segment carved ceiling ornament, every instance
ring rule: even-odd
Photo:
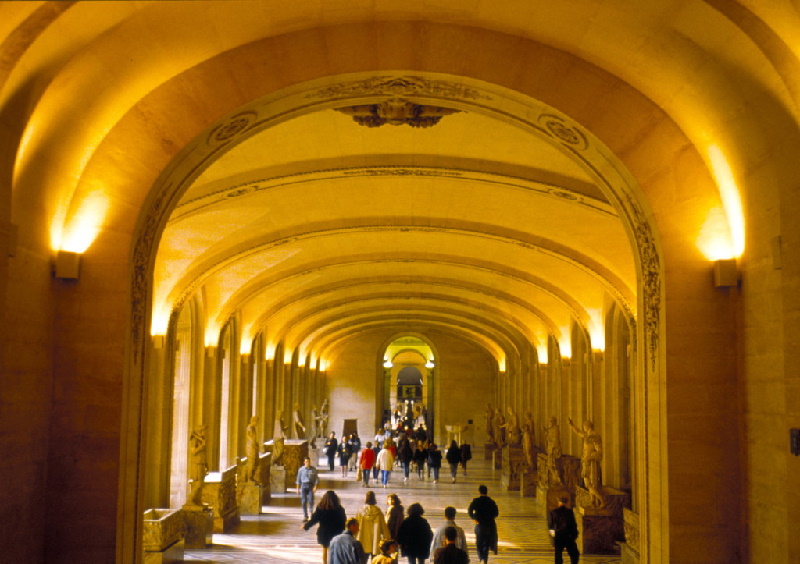
[[[460,83],[444,80],[427,79],[419,76],[377,76],[364,79],[344,82],[316,90],[306,96],[308,98],[317,98],[330,99],[339,98],[343,99],[370,96],[383,96],[391,98],[399,98],[417,96],[423,96],[447,99],[492,100],[491,97],[473,88],[468,87]]]
[[[405,124],[415,128],[427,128],[438,124],[442,117],[459,112],[454,109],[435,106],[416,104],[402,98],[392,98],[378,104],[350,106],[334,109],[352,117],[354,121],[360,125],[368,127],[377,127],[388,124],[396,126]]]

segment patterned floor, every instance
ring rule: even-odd
[[[403,483],[402,470],[393,472],[388,489],[374,488],[380,507],[385,508],[386,493],[397,493],[405,507],[414,502],[420,502],[425,509],[425,516],[435,530],[443,521],[443,508],[453,504],[459,511],[455,521],[466,530],[472,563],[477,563],[471,522],[466,515],[467,506],[477,494],[478,484],[486,484],[490,495],[498,504],[501,513],[498,519],[499,553],[489,557],[490,564],[549,564],[553,562],[553,553],[541,507],[534,498],[521,498],[518,492],[503,492],[500,483],[500,472],[492,470],[479,450],[469,466],[467,476],[459,475],[455,484],[451,483],[449,472],[444,469],[437,485],[428,480],[420,481],[413,473],[408,482]],[[316,543],[315,528],[307,532],[302,530],[302,512],[298,495],[290,492],[272,495],[272,503],[264,507],[262,516],[243,517],[240,526],[230,534],[214,534],[212,548],[186,550],[185,561],[211,563],[320,563],[322,550]],[[352,472],[348,478],[341,477],[339,468],[329,473],[326,464],[319,463],[321,482],[317,496],[329,489],[334,489],[340,497],[348,515],[352,517],[363,503],[365,491]],[[621,558],[612,556],[582,556],[580,561],[589,564],[620,564]]]

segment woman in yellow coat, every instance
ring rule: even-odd
[[[377,505],[376,497],[373,491],[369,489],[366,493],[365,505],[360,508],[355,516],[359,523],[359,529],[356,540],[360,541],[365,552],[373,556],[379,554],[382,541],[389,540],[390,534],[383,513]]]

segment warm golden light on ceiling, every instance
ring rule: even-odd
[[[109,203],[106,195],[99,191],[95,191],[87,196],[81,203],[76,213],[69,219],[67,224],[64,228],[60,246],[60,250],[64,250],[81,254],[85,252],[94,241],[101,229],[109,208]]]
[[[600,308],[587,308],[587,312],[591,320],[588,327],[588,331],[590,336],[591,346],[592,350],[599,351],[605,351],[605,328],[603,314],[603,310]]]
[[[710,210],[701,228],[698,236],[696,240],[696,246],[709,261],[713,261],[729,259],[735,256],[730,229],[727,217],[724,210],[720,206]]]
[[[744,217],[740,193],[728,161],[719,147],[712,144],[708,149],[708,154],[711,164],[712,171],[717,183],[730,230],[731,255],[727,256],[717,256],[714,260],[736,258],[742,256],[745,246],[745,232]]]

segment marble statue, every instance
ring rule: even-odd
[[[522,441],[522,437],[518,417],[514,410],[510,405],[507,409],[508,416],[504,425],[505,431],[505,443],[511,445],[520,445]]]
[[[193,431],[189,440],[191,461],[189,468],[189,476],[191,483],[189,498],[187,505],[195,507],[202,507],[202,491],[205,479],[208,469],[206,451],[206,425],[200,425]]]
[[[547,469],[543,470],[547,473],[547,482],[552,485],[560,485],[562,481],[558,465],[558,461],[562,455],[560,431],[556,417],[552,416],[549,421],[548,425],[544,427],[544,431],[546,446]]]
[[[306,427],[300,409],[299,403],[295,403],[293,413],[293,423],[295,435],[295,439],[301,439],[301,440],[306,438]]]
[[[535,465],[534,431],[532,424],[527,422],[523,424],[522,431],[522,435],[523,457],[528,468],[533,468]]]
[[[487,403],[487,408],[485,414],[485,420],[487,439],[487,443],[495,443],[494,419],[494,410],[491,403]]]
[[[274,428],[273,438],[272,465],[278,466],[283,464],[282,463],[286,433],[286,426],[283,419],[283,410],[278,410]]]
[[[318,430],[317,435],[321,437],[326,437],[329,419],[329,403],[327,398],[324,399],[320,409],[319,420],[319,426]]]
[[[260,446],[258,438],[258,428],[259,416],[252,416],[249,424],[246,429],[246,453],[247,461],[244,478],[246,482],[259,483],[258,476],[258,469],[260,461]]]
[[[319,425],[319,421],[320,417],[319,412],[316,407],[316,405],[312,405],[311,412],[311,416],[309,438],[310,446],[312,449],[316,449],[316,440],[318,437]]]
[[[584,481],[584,484],[592,499],[592,503],[594,507],[603,507],[605,504],[605,498],[602,492],[601,473],[601,464],[603,455],[601,438],[594,428],[594,424],[588,420],[584,422],[583,429],[578,428],[570,418],[568,422],[570,426],[576,434],[583,438],[583,450],[581,460],[581,475]]]
[[[494,438],[499,447],[505,445],[505,419],[500,408],[496,408],[494,416]]]

